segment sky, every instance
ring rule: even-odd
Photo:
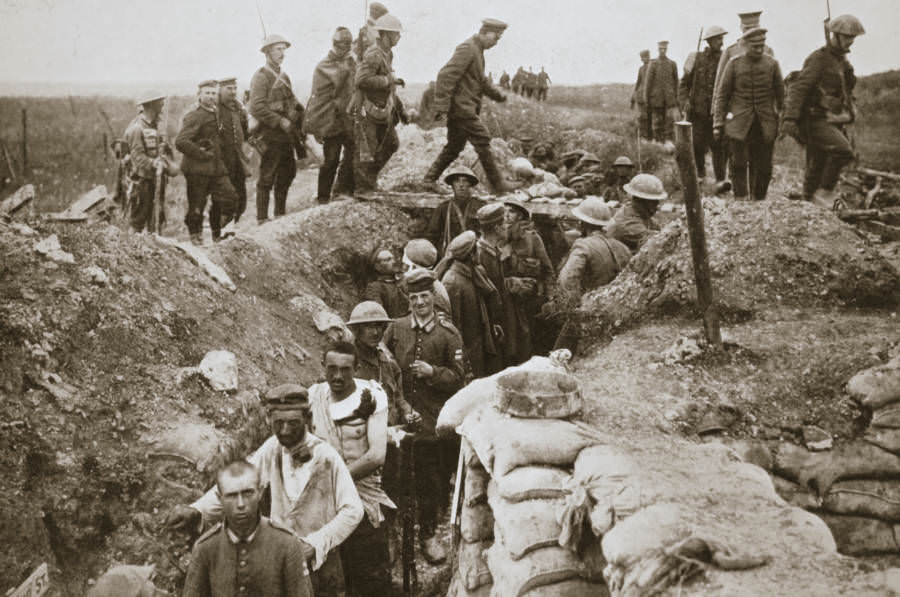
[[[92,83],[140,85],[236,76],[243,87],[264,59],[257,49],[262,36],[257,2],[269,33],[280,33],[292,41],[284,68],[301,87],[329,48],[334,27],[345,25],[356,34],[364,19],[365,0],[0,0],[0,80],[7,92],[18,83],[41,82],[82,89]],[[670,40],[669,54],[680,66],[689,52],[695,50],[700,26],[720,25],[727,28],[726,45],[737,39],[738,12],[763,9],[762,25],[769,28],[768,40],[785,73],[800,67],[805,56],[823,43],[822,21],[825,16],[825,0],[385,0],[384,4],[402,21],[405,31],[395,53],[395,72],[411,83],[431,80],[459,43],[476,32],[483,17],[500,18],[511,25],[497,46],[486,52],[487,69],[496,73],[522,66],[545,67],[554,84],[633,82],[639,63],[638,52],[645,47],[655,51],[657,40]],[[833,16],[851,11],[863,21],[868,33],[857,40],[850,57],[859,75],[900,68],[900,0],[830,0]]]

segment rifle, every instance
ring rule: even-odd
[[[164,193],[163,188],[165,184],[165,173],[164,141],[168,123],[169,103],[168,98],[165,98],[163,106],[163,114],[158,121],[158,135],[157,152],[159,161],[155,171],[155,179],[154,194],[152,206],[151,231],[155,234],[160,234],[161,220],[164,220]]]
[[[826,12],[827,16],[823,23],[823,30],[825,39],[826,47],[830,47],[831,43],[831,39],[828,27],[831,17],[830,4],[830,0],[826,0]]]

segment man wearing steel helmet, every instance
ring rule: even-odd
[[[478,209],[484,205],[483,201],[473,196],[473,190],[480,181],[472,170],[465,166],[461,165],[450,170],[444,178],[444,182],[453,189],[453,197],[440,203],[431,216],[427,230],[427,235],[436,245],[439,251],[439,255],[443,255],[450,241],[465,230],[479,231],[476,215]]]
[[[264,401],[272,434],[247,460],[259,470],[261,488],[269,487],[271,491],[271,519],[291,530],[300,544],[309,565],[315,596],[345,596],[344,579],[338,548],[350,535],[362,519],[364,511],[352,477],[346,465],[334,448],[308,431],[312,416],[306,388],[295,384],[284,384],[268,391]],[[178,528],[199,524],[201,517],[206,522],[215,522],[222,518],[222,502],[218,490],[214,487],[193,503],[175,507],[166,520],[167,527]]]
[[[377,188],[377,179],[381,170],[400,146],[395,127],[398,118],[405,118],[402,105],[396,94],[396,87],[405,85],[403,79],[395,76],[393,69],[393,49],[401,38],[402,26],[398,18],[390,14],[384,14],[374,23],[379,37],[366,51],[356,71],[355,80],[356,91],[352,103],[355,119],[356,154],[354,173],[354,180],[357,191],[369,191]]]
[[[827,45],[815,51],[805,60],[802,69],[789,86],[784,115],[782,131],[806,145],[806,168],[803,187],[804,197],[826,208],[832,208],[835,188],[842,168],[853,159],[854,155],[845,127],[853,122],[856,116],[852,96],[856,81],[853,69],[846,57],[856,37],[866,32],[859,20],[851,15],[841,15],[829,21],[827,27],[832,35]]]
[[[430,186],[435,186],[439,176],[458,156],[468,142],[472,143],[493,191],[498,194],[511,189],[503,179],[490,148],[491,135],[480,119],[482,97],[486,96],[498,102],[506,102],[506,97],[490,83],[485,74],[484,50],[495,47],[507,27],[507,23],[494,19],[484,19],[478,33],[458,46],[450,60],[440,69],[436,80],[435,107],[436,119],[446,116],[447,128],[447,143],[424,177],[424,182]]]
[[[641,247],[659,228],[652,218],[659,207],[659,203],[668,197],[659,178],[649,174],[637,174],[622,188],[628,196],[628,201],[616,213],[611,224],[607,228],[607,236],[617,240],[629,248],[632,254],[637,253]]]
[[[756,28],[745,32],[743,38],[748,52],[731,60],[725,68],[716,100],[713,127],[715,140],[720,140],[727,135],[732,160],[732,172],[735,199],[746,199],[749,195],[756,200],[765,200],[771,178],[774,147],[778,129],[778,116],[784,103],[784,82],[778,62],[773,58],[765,54],[766,28]],[[727,120],[727,114],[732,114],[733,118]]]
[[[633,176],[634,168],[634,164],[626,155],[617,157],[612,166],[612,179],[603,192],[602,196],[606,203],[617,202],[620,204],[625,204],[625,197],[622,187],[630,181]]]
[[[722,148],[722,143],[713,140],[713,94],[718,63],[721,56],[724,37],[727,32],[720,26],[711,26],[704,31],[704,37],[708,46],[694,57],[693,65],[689,70],[686,65],[679,89],[680,102],[686,119],[691,121],[695,163],[699,178],[705,177],[705,165],[706,153],[711,150],[714,174],[717,183],[724,181],[726,174],[726,155]]]
[[[294,136],[297,128],[302,123],[303,109],[294,95],[290,79],[281,66],[290,43],[281,35],[270,35],[264,40],[260,50],[266,57],[266,63],[252,76],[250,91],[250,115],[259,123],[251,136],[251,140],[261,155],[260,169],[256,189],[257,221],[262,222],[268,219],[270,194],[274,191],[274,215],[278,217],[286,213],[286,202],[288,190],[296,174],[296,163],[294,155]]]
[[[354,190],[353,167],[353,155],[354,151],[352,118],[347,111],[353,94],[356,65],[350,51],[352,40],[352,33],[346,27],[338,27],[332,38],[332,47],[327,56],[317,65],[313,75],[311,93],[307,106],[304,123],[305,131],[315,136],[316,140],[322,144],[324,159],[318,173],[317,202],[326,204],[331,198],[336,173],[338,178],[334,190],[335,195],[352,194]]]

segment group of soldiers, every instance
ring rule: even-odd
[[[504,70],[499,78],[498,82],[501,89],[509,90],[523,97],[540,101],[546,101],[548,92],[551,82],[549,75],[542,66],[539,73],[535,73],[530,66],[527,71],[521,65],[512,77]]]
[[[841,15],[825,22],[825,45],[806,58],[801,70],[784,77],[772,50],[766,43],[768,30],[760,26],[761,11],[739,13],[741,36],[737,41],[723,50],[723,43],[727,30],[714,25],[701,32],[707,48],[689,55],[679,84],[676,64],[666,56],[668,41],[659,41],[659,56],[651,61],[648,49],[640,53],[642,62],[631,98],[631,107],[638,109],[639,136],[661,142],[672,139],[674,118],[678,116],[691,121],[696,168],[701,179],[706,173],[706,154],[711,152],[714,178],[720,191],[732,188],[736,199],[765,199],[771,177],[775,141],[780,135],[789,135],[806,147],[807,160],[803,186],[803,198],[831,208],[841,169],[853,159],[854,152],[846,126],[854,121],[856,117],[852,93],[857,79],[846,56],[856,37],[864,33],[863,25],[853,15]]]
[[[378,175],[399,146],[395,126],[410,119],[396,89],[406,84],[393,70],[393,51],[401,39],[402,23],[383,6],[375,1],[369,5],[369,17],[355,40],[347,27],[336,28],[328,55],[315,66],[310,97],[305,108],[294,94],[290,77],[281,67],[291,43],[281,35],[269,35],[260,46],[266,62],[252,77],[247,107],[236,101],[236,79],[206,80],[198,85],[197,102],[185,115],[174,145],[184,156],[181,168],[187,183],[188,207],[185,220],[192,242],[200,244],[206,205],[210,201],[209,223],[214,241],[228,236],[246,207],[246,181],[251,169],[243,147],[245,139],[261,156],[256,185],[257,222],[262,223],[269,218],[269,201],[274,193],[274,217],[285,214],[288,191],[296,174],[297,160],[307,156],[306,135],[311,133],[322,146],[324,158],[318,176],[317,201],[324,203],[333,197],[377,190]],[[492,188],[498,193],[512,189],[503,180],[490,151],[490,134],[479,118],[483,95],[501,103],[507,99],[485,74],[483,52],[497,44],[508,25],[495,19],[485,19],[477,33],[457,47],[449,61],[440,69],[433,88],[433,119],[447,127],[447,144],[425,176],[425,183],[431,187],[469,141],[475,148]],[[170,148],[159,135],[164,97],[155,93],[137,102],[141,111],[126,132],[130,166],[127,198],[133,229],[162,228],[151,216],[161,211],[160,197],[166,176],[178,173]]]

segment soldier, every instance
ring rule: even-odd
[[[722,140],[723,132],[728,137],[732,159],[732,172],[735,198],[741,200],[746,199],[749,192],[756,201],[765,199],[772,172],[773,151],[778,129],[778,114],[782,109],[784,101],[784,83],[777,60],[764,54],[766,29],[758,28],[745,32],[743,39],[747,45],[747,53],[732,59],[727,65],[723,74],[715,107],[714,134],[716,140]],[[733,114],[733,119],[726,121],[727,113]]]
[[[623,186],[629,182],[633,176],[634,168],[634,163],[626,156],[618,156],[613,164],[613,179],[604,191],[602,196],[606,203],[617,202],[624,205],[625,201]]]
[[[229,179],[236,193],[237,201],[235,208],[233,222],[237,222],[246,209],[247,198],[246,187],[246,179],[250,172],[247,158],[243,150],[244,141],[248,133],[248,117],[243,107],[237,100],[237,83],[235,77],[218,80],[219,90],[219,98],[218,109],[220,120],[220,140],[223,150],[223,159]],[[211,218],[216,219],[213,212],[219,208],[214,203],[210,210]]]
[[[652,133],[650,113],[645,100],[646,73],[650,60],[650,51],[645,49],[640,51],[640,56],[642,64],[638,72],[637,78],[631,98],[630,105],[633,110],[637,106],[638,114],[638,125],[640,137],[646,139],[652,139]]]
[[[537,86],[537,101],[546,101],[548,91],[551,81],[549,75],[545,71],[542,65],[540,73],[536,74]]]
[[[261,488],[269,487],[271,491],[271,520],[290,528],[304,552],[304,556],[312,571],[313,595],[343,596],[345,592],[340,557],[334,551],[352,532],[363,518],[364,510],[348,468],[333,447],[306,430],[311,420],[311,412],[306,388],[295,384],[285,384],[274,388],[267,393],[265,400],[267,415],[273,434],[246,460],[259,470]],[[171,529],[199,524],[200,519],[217,521],[222,516],[222,501],[215,486],[190,506],[176,506],[167,518],[166,523]]]
[[[487,374],[492,374],[506,367],[509,354],[514,347],[510,346],[507,341],[505,328],[506,314],[514,311],[515,307],[512,296],[506,287],[501,248],[506,241],[505,213],[506,209],[503,203],[495,202],[483,206],[476,214],[480,228],[480,234],[476,246],[476,263],[484,268],[488,278],[497,289],[499,301],[493,303],[489,314],[494,335],[494,341],[497,347],[497,355],[490,355],[485,364]]]
[[[525,74],[524,84],[525,90],[525,96],[530,99],[536,98],[537,93],[537,85],[538,87],[537,75],[533,71],[533,67],[529,67],[528,71]]]
[[[607,236],[621,242],[631,250],[632,254],[636,253],[655,232],[659,230],[658,226],[652,219],[658,208],[661,201],[665,200],[668,196],[660,179],[653,175],[647,174],[637,174],[623,188],[628,197],[628,201],[616,213],[612,222],[607,229]]]
[[[447,143],[425,176],[424,181],[430,188],[436,188],[436,181],[441,174],[457,157],[464,148],[467,141],[472,143],[494,193],[501,193],[511,189],[503,180],[490,149],[491,134],[479,118],[482,96],[486,96],[498,102],[505,102],[507,98],[487,81],[484,71],[484,51],[496,45],[507,27],[506,23],[493,19],[485,19],[479,32],[458,46],[449,62],[440,70],[437,77],[435,103],[436,119],[446,115],[447,131]]]
[[[524,95],[524,88],[523,86],[525,73],[523,67],[519,66],[517,70],[511,81],[511,85],[513,93],[520,95]]]
[[[453,197],[440,203],[432,214],[428,227],[428,235],[439,249],[439,255],[443,255],[451,239],[465,230],[471,230],[478,231],[477,211],[483,206],[484,202],[473,196],[473,189],[480,182],[472,170],[461,165],[454,168],[444,177],[444,181],[453,191]]]
[[[395,126],[398,117],[404,119],[402,105],[396,95],[396,86],[405,86],[403,79],[396,77],[392,68],[393,54],[392,49],[400,40],[402,28],[400,21],[392,15],[386,13],[373,24],[379,35],[375,43],[369,46],[357,70],[355,78],[356,93],[353,102],[353,108],[356,120],[355,129],[357,148],[354,172],[354,179],[357,191],[376,190],[378,174],[399,147]]]
[[[564,152],[560,157],[561,165],[557,170],[556,175],[561,184],[569,186],[571,177],[575,175],[575,170],[576,166],[582,157],[586,154],[585,150],[579,149]]]
[[[408,297],[408,290],[406,286],[406,277],[412,270],[423,269],[433,272],[438,262],[438,251],[428,239],[420,238],[410,240],[405,247],[402,258],[404,277],[402,284],[404,291]],[[440,281],[435,279],[433,286],[435,298],[435,308],[449,316],[452,316],[448,292]]]
[[[579,220],[582,236],[574,241],[568,256],[560,271],[558,284],[566,305],[571,306],[577,305],[584,293],[611,282],[627,264],[632,256],[627,246],[611,237],[604,229],[612,225],[610,208],[599,198],[588,198],[572,210],[573,215]],[[569,319],[564,324],[554,348],[567,348],[574,353],[577,348],[580,337],[579,326],[575,320]]]
[[[646,73],[646,82],[644,92],[644,100],[650,112],[652,133],[655,141],[662,142],[673,139],[673,126],[674,118],[673,113],[678,107],[677,97],[678,93],[678,82],[677,65],[666,56],[669,41],[659,41],[658,46],[658,57],[649,63]]]
[[[223,149],[219,133],[221,124],[217,108],[218,98],[218,86],[215,80],[205,80],[198,85],[198,104],[184,116],[182,127],[175,140],[175,146],[183,155],[181,168],[186,180],[188,205],[185,221],[192,243],[201,245],[204,214],[208,196],[214,206],[210,211],[210,225],[213,241],[220,241],[222,227],[232,219],[237,199],[237,195],[229,179],[223,158]]]
[[[504,70],[503,70],[499,80],[499,84],[500,88],[506,90],[510,90],[510,77],[508,73]]]
[[[360,30],[357,38],[355,52],[357,61],[361,62],[370,46],[375,43],[379,36],[378,31],[375,25],[377,20],[388,13],[388,9],[382,4],[378,2],[373,2],[369,4],[369,16],[366,23]]]
[[[712,26],[705,30],[704,38],[708,46],[695,56],[692,68],[685,67],[679,90],[681,104],[686,119],[692,121],[692,134],[695,162],[698,175],[701,179],[705,177],[705,160],[707,151],[711,151],[713,167],[716,183],[724,182],[726,174],[726,154],[721,143],[713,140],[713,105],[712,100],[718,63],[722,53],[723,39],[727,32],[719,26]]]
[[[419,511],[420,539],[424,556],[430,563],[439,563],[446,559],[446,551],[440,539],[435,536],[439,511],[447,506],[449,501],[449,480],[457,461],[458,445],[455,439],[440,439],[435,433],[437,415],[445,402],[462,387],[464,376],[464,356],[461,336],[448,317],[435,310],[433,284],[435,279],[433,273],[418,268],[405,276],[412,309],[410,314],[391,323],[385,333],[384,343],[396,357],[402,372],[404,396],[423,418],[413,446],[416,490]]]
[[[394,256],[390,250],[377,247],[372,254],[372,260],[374,268],[378,277],[367,285],[363,294],[363,300],[376,302],[384,308],[392,319],[400,317],[408,313],[409,307],[407,299],[401,287],[402,276],[397,271]]]
[[[274,217],[286,214],[286,202],[288,190],[296,174],[296,163],[294,155],[294,142],[303,118],[303,109],[293,93],[290,77],[281,68],[287,50],[291,44],[281,35],[270,35],[264,40],[260,50],[266,57],[266,64],[256,71],[251,80],[250,114],[258,123],[251,136],[251,141],[260,153],[261,159],[256,191],[257,220],[260,224],[268,219],[270,194],[274,190]]]
[[[498,291],[480,266],[476,266],[474,258],[477,236],[474,231],[466,230],[454,238],[449,244],[446,257],[442,261],[438,269],[449,296],[455,325],[461,334],[466,356],[474,378],[481,378],[487,374],[486,363],[491,356],[496,357],[498,353],[494,342],[491,322],[489,314],[489,305],[494,305],[498,299]]]
[[[553,267],[541,237],[534,228],[530,212],[521,202],[510,200],[506,202],[506,241],[501,248],[505,286],[512,300],[512,309],[506,311],[504,330],[508,349],[508,365],[514,365],[523,362],[534,354],[536,318],[546,300],[554,275]]]
[[[225,518],[201,536],[194,545],[182,596],[187,597],[230,597],[237,594],[264,597],[311,597],[313,593],[301,544],[289,529],[261,515],[258,504],[262,495],[259,473],[253,465],[245,461],[235,461],[218,472],[216,484]]]
[[[355,378],[377,381],[386,391],[389,399],[388,420],[389,425],[407,424],[416,422],[421,418],[403,397],[401,374],[400,368],[393,356],[382,342],[385,330],[392,320],[382,306],[373,301],[363,301],[354,307],[346,324],[353,333],[358,358]]]
[[[586,197],[589,193],[590,189],[590,185],[588,180],[585,176],[577,175],[568,180],[568,185],[575,193],[575,197],[580,198]]]
[[[304,123],[305,131],[314,135],[323,148],[324,159],[318,173],[317,202],[328,203],[332,195],[332,188],[337,173],[337,183],[333,194],[352,194],[354,190],[353,165],[354,146],[353,137],[353,122],[348,110],[353,92],[356,64],[350,53],[352,34],[346,27],[338,27],[332,38],[332,48],[324,59],[318,63],[314,72],[311,93],[307,106]]]
[[[158,130],[160,114],[164,106],[165,96],[153,93],[138,102],[140,112],[129,124],[124,134],[124,140],[129,152],[129,184],[130,222],[134,231],[139,232],[151,227],[156,191],[156,173],[158,168],[163,168],[172,175],[177,174],[177,169],[172,161],[166,158]],[[159,231],[165,223],[165,212],[157,206],[159,217]],[[164,197],[166,176],[160,176],[161,186],[159,196]]]
[[[553,146],[550,142],[538,142],[531,150],[528,155],[528,159],[534,168],[538,168],[547,171],[551,171],[555,169],[555,154]]]
[[[384,509],[395,510],[396,506],[382,489],[381,472],[386,456],[389,401],[385,390],[376,382],[355,378],[354,373],[358,364],[356,348],[352,343],[338,341],[327,347],[323,356],[326,381],[309,387],[309,398],[312,414],[312,431],[338,451],[346,464],[354,481],[366,514],[353,532],[341,545],[341,556],[348,593],[355,596],[383,597],[391,592],[390,567]]]
[[[826,27],[834,35],[825,46],[812,53],[805,61],[799,74],[789,86],[782,131],[806,146],[806,168],[803,187],[804,198],[831,209],[834,199],[834,192],[842,168],[854,158],[854,152],[844,127],[855,120],[855,109],[851,98],[856,81],[853,69],[846,57],[856,37],[866,32],[859,20],[851,15],[841,15],[829,21]]]

